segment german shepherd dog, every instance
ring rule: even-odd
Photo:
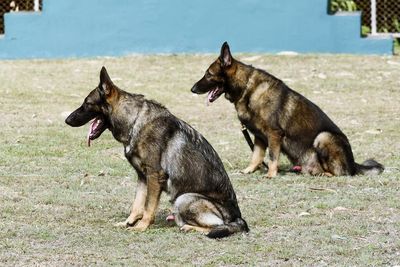
[[[354,160],[350,144],[346,136],[330,118],[316,105],[300,94],[292,90],[280,80],[265,71],[258,69],[234,59],[231,54],[229,46],[226,42],[222,45],[220,55],[210,66],[206,71],[204,76],[192,87],[191,92],[199,94],[208,93],[208,101],[213,103],[220,95],[225,94],[225,98],[234,104],[240,121],[254,134],[254,147],[250,165],[242,172],[250,173],[258,169],[264,158],[267,145],[269,157],[267,178],[277,176],[279,155],[281,151],[286,155],[292,163],[301,167],[301,171],[306,174],[334,176],[338,175],[379,174],[384,170],[382,165],[371,159],[366,161],[362,164],[357,164]]]
[[[205,233],[209,238],[218,238],[227,236],[234,233],[249,230],[246,222],[242,219],[236,196],[228,176],[218,155],[204,137],[189,125],[172,114],[164,107],[154,101],[148,100],[142,95],[125,92],[113,84],[104,66],[100,73],[100,83],[85,99],[82,105],[68,116],[65,122],[69,125],[75,127],[81,126],[92,120],[88,136],[88,143],[97,138],[107,129],[111,131],[115,139],[123,144],[126,158],[136,171],[138,176],[137,188],[130,215],[124,222],[117,224],[118,226],[131,227],[135,230],[144,231],[154,222],[156,211],[162,190],[170,194],[173,205],[173,216],[178,226],[184,231],[195,230]]]

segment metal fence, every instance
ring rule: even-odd
[[[369,35],[391,35],[395,37],[400,37],[400,0],[331,0],[331,10],[333,13],[339,11],[362,11],[362,33],[364,36]]]
[[[4,13],[10,12],[27,11],[38,11],[42,9],[42,0],[0,0],[0,34],[4,34],[5,29],[4,24]]]

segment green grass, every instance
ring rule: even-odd
[[[266,70],[284,80],[287,84],[319,105],[342,129],[350,139],[356,160],[360,162],[372,156],[386,166],[386,171],[378,177],[313,177],[282,173],[272,180],[262,179],[263,172],[243,176],[238,170],[245,168],[250,158],[250,153],[240,129],[233,106],[222,98],[209,107],[205,107],[205,96],[192,95],[189,90],[200,77],[216,55],[140,56],[80,60],[24,61],[0,61],[1,125],[0,160],[0,265],[9,266],[38,265],[42,266],[79,265],[153,265],[160,266],[203,265],[210,266],[303,265],[307,266],[340,265],[352,266],[381,265],[391,266],[400,264],[400,165],[400,115],[399,111],[400,87],[400,57],[308,55],[296,56],[245,55],[238,56],[243,61]],[[124,158],[122,148],[107,131],[89,149],[85,144],[87,127],[71,128],[64,124],[65,115],[80,105],[84,98],[98,83],[98,74],[102,65],[107,67],[110,75],[118,86],[130,92],[141,93],[164,104],[175,114],[191,124],[207,138],[220,155],[234,185],[242,212],[252,231],[247,235],[240,234],[221,240],[211,240],[197,233],[181,233],[177,227],[166,223],[164,219],[170,207],[167,196],[163,196],[155,224],[144,233],[137,233],[112,227],[114,223],[126,219],[136,186],[136,175]],[[291,166],[283,156],[280,165],[283,170]]]

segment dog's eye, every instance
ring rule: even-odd
[[[90,102],[85,102],[85,104],[86,108],[91,109],[94,105],[94,103]]]
[[[207,71],[206,70],[205,76],[206,78],[210,78],[212,75]]]

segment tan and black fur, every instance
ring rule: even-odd
[[[107,129],[111,131],[115,139],[123,144],[126,158],[136,171],[138,175],[136,194],[129,217],[118,226],[131,227],[136,230],[146,230],[154,221],[156,211],[162,191],[169,193],[173,207],[173,211],[176,223],[184,230],[195,230],[203,232],[213,238],[223,237],[237,232],[248,231],[247,223],[241,218],[241,214],[232,185],[220,159],[216,152],[203,136],[186,123],[173,115],[163,106],[153,101],[145,99],[144,95],[132,94],[124,91],[115,86],[103,66],[100,75],[100,85],[90,92],[80,107],[69,115],[65,122],[71,126],[76,127],[82,126],[93,119],[88,137],[91,141],[97,138]]]
[[[338,175],[377,174],[383,172],[383,166],[372,159],[366,161],[362,164],[357,164],[354,160],[350,144],[346,136],[326,114],[316,105],[300,94],[289,88],[285,83],[263,70],[252,67],[234,59],[231,54],[229,45],[225,42],[222,46],[220,56],[210,66],[203,77],[191,89],[193,93],[199,94],[209,92],[209,102],[215,101],[222,93],[235,106],[239,120],[255,135],[253,155],[250,164],[243,172],[248,173],[254,172],[259,167],[263,160],[267,146],[269,159],[267,177],[271,178],[277,175],[279,156],[281,152],[287,155],[293,164],[302,166],[302,173],[314,175]]]

